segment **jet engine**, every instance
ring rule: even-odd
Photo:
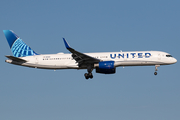
[[[96,69],[96,73],[110,74],[114,74],[116,72],[116,68],[114,66],[114,61],[101,61],[103,62],[99,62],[99,63],[95,65]]]

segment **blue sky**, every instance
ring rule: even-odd
[[[155,66],[117,68],[117,73],[112,75],[107,75],[97,74],[93,71],[94,76],[93,80],[85,80],[84,76],[85,70],[56,70],[58,71],[35,69],[12,65],[4,62],[6,60],[5,55],[12,55],[7,42],[2,31],[0,37],[1,41],[0,48],[0,69],[1,73],[0,78],[0,120],[81,120],[120,120],[118,119],[127,120],[179,120],[180,116],[180,87],[179,70],[180,66],[178,62],[174,65],[164,66],[160,66],[157,77],[153,75]],[[0,26],[1,30],[10,29],[20,36],[32,49],[41,54],[63,52],[67,53],[62,38],[64,36],[71,46],[77,50],[83,52],[129,51],[148,50],[155,50],[167,52],[171,54],[178,60],[180,60],[179,54],[180,50],[180,15],[180,1],[176,0],[153,0],[149,1],[139,0],[131,0],[127,1],[113,0],[109,1],[105,0],[78,0],[74,1],[70,0],[46,0],[42,1],[32,0],[28,1],[16,0],[7,0],[1,1],[0,8]]]

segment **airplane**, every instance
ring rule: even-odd
[[[82,53],[72,48],[64,38],[63,39],[66,49],[70,51],[72,53],[70,54],[61,53],[53,54],[39,54],[37,53],[29,47],[26,43],[22,41],[22,39],[11,30],[3,30],[5,36],[7,40],[11,50],[14,56],[6,55],[7,59],[8,58],[5,62],[16,65],[24,66],[33,68],[50,69],[56,70],[57,69],[87,69],[87,73],[84,74],[84,75],[86,79],[93,78],[93,74],[92,73],[93,69],[95,69],[97,74],[98,73],[107,74],[112,74],[116,73],[116,67],[135,66],[155,66],[155,70],[154,75],[157,75],[158,67],[160,67],[160,65],[167,65],[176,63],[178,61],[168,53],[159,51],[139,51],[121,52],[123,51],[117,52],[110,52],[88,53]]]

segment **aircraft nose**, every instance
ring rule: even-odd
[[[178,60],[174,58],[173,61],[173,63],[176,63],[177,61]]]

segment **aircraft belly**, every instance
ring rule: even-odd
[[[25,63],[13,61],[8,59],[8,60],[5,61],[8,63],[22,66],[35,68],[48,69],[77,69],[80,67],[75,64],[67,64],[61,63],[63,64],[57,63],[52,64],[52,61],[51,63],[49,62],[39,62],[38,64],[35,62],[25,62]]]
[[[24,63],[20,65],[30,67],[36,68],[47,69],[76,69],[79,67],[77,66],[72,66],[58,65],[53,65],[39,64],[34,64],[28,63]]]

